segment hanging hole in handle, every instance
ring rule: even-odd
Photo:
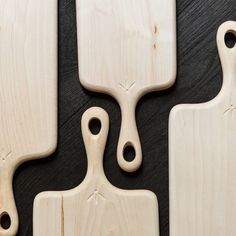
[[[125,145],[123,152],[124,159],[128,162],[132,162],[135,158],[136,157],[136,153],[135,149],[132,144],[129,143]]]
[[[234,48],[236,44],[236,32],[232,31],[228,31],[225,35],[225,43],[228,48]]]
[[[2,229],[7,230],[10,228],[11,224],[11,220],[9,214],[6,212],[2,213],[2,214],[0,218],[0,225]]]
[[[92,118],[89,123],[89,130],[90,130],[92,134],[96,135],[100,133],[101,129],[101,121],[97,118]]]

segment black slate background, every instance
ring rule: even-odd
[[[222,80],[222,73],[216,46],[216,31],[220,24],[227,20],[236,20],[236,0],[177,0],[178,44],[178,73],[176,85],[167,91],[149,94],[140,100],[137,109],[137,121],[142,143],[144,160],[142,168],[135,174],[126,174],[119,169],[116,160],[116,150],[121,120],[121,116],[119,107],[115,100],[108,96],[91,93],[82,89],[78,79],[75,0],[59,0],[59,142],[57,152],[50,157],[42,160],[33,161],[23,164],[16,172],[14,180],[14,189],[20,220],[20,227],[18,236],[32,236],[32,209],[34,197],[40,192],[50,190],[65,190],[70,189],[80,184],[85,175],[87,165],[85,151],[80,129],[81,116],[86,109],[92,106],[100,106],[108,111],[110,118],[110,132],[106,150],[104,163],[107,176],[111,183],[121,188],[132,189],[142,188],[151,190],[157,194],[160,207],[160,224],[161,236],[169,236],[169,224],[168,213],[169,209],[168,188],[168,118],[171,108],[175,105],[181,103],[188,103],[205,102],[215,97],[221,88]]]

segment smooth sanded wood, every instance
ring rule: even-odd
[[[225,43],[225,37],[226,33],[231,32],[236,36],[236,22],[226,22],[218,29],[217,42],[223,70],[224,77],[222,90],[216,98],[209,102],[203,104],[185,105],[176,106],[172,111],[170,117],[170,158],[169,162],[170,166],[170,236],[220,236],[224,235],[231,236],[236,236],[236,172],[236,147],[235,143],[236,137],[236,46],[232,48],[228,48]]]
[[[130,235],[141,236],[159,236],[158,202],[155,194],[149,191],[143,190],[131,191],[118,189],[110,184],[105,176],[103,168],[103,156],[109,128],[109,120],[108,115],[103,109],[94,107],[86,111],[82,118],[82,132],[88,159],[88,169],[87,174],[82,184],[73,190],[61,192],[47,192],[39,194],[36,198],[34,204],[33,232],[35,236],[113,236]],[[101,129],[99,133],[95,135],[90,132],[89,125],[91,120],[98,119],[101,123]]]
[[[0,219],[4,214],[8,214],[11,220],[10,228],[5,231],[0,224],[0,236],[11,236],[16,234],[18,226],[18,218],[12,188],[12,181],[15,169],[25,161],[49,155],[56,148],[57,132],[57,0],[23,0],[19,1],[15,0],[0,0],[0,109],[0,186]]]
[[[131,172],[137,170],[141,164],[142,160],[142,152],[135,117],[135,108],[138,101],[143,95],[149,92],[167,89],[174,83],[176,75],[176,13],[175,0],[128,0],[77,0],[78,51],[80,80],[83,86],[89,90],[106,93],[112,96],[119,102],[122,113],[122,121],[120,135],[117,152],[117,156],[120,167],[125,170]],[[125,160],[123,155],[124,149],[128,146],[133,147],[136,153],[135,159],[131,162]]]

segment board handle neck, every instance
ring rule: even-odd
[[[95,107],[89,109],[83,114],[81,123],[82,129],[82,133],[86,150],[88,161],[88,171],[87,175],[89,175],[104,176],[103,161],[103,157],[107,139],[109,130],[109,118],[107,112],[101,108]]]
[[[12,185],[13,177],[13,170],[12,166],[8,163],[1,163],[0,168],[0,235],[3,236],[15,236],[17,233],[19,223],[17,210],[16,208],[13,191]]]
[[[128,97],[125,101],[120,102],[122,117],[121,127],[118,145],[117,151],[117,155],[118,163],[121,168],[122,169],[127,172],[134,172],[139,169],[142,163],[142,152],[140,140],[137,126],[136,121],[135,110],[136,112],[136,99]]]
[[[223,70],[224,77],[223,84],[223,89],[227,89],[229,91],[233,90],[231,89],[236,89],[236,45],[227,45],[227,36],[231,36],[236,39],[236,22],[234,21],[229,21],[224,23],[219,27],[217,35],[217,44],[220,57]]]

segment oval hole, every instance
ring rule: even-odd
[[[0,220],[1,227],[5,230],[9,229],[11,225],[11,220],[9,215],[7,214],[9,213],[3,213]]]
[[[92,134],[96,135],[99,134],[99,133],[101,129],[101,121],[99,119],[95,118],[94,118],[90,120],[89,124],[89,128]]]
[[[232,32],[228,32],[227,34],[226,32],[225,39],[225,43],[228,48],[233,48],[236,44],[236,34]]]
[[[123,155],[125,160],[129,162],[131,162],[135,159],[136,153],[134,147],[130,145],[128,145],[124,148]]]

